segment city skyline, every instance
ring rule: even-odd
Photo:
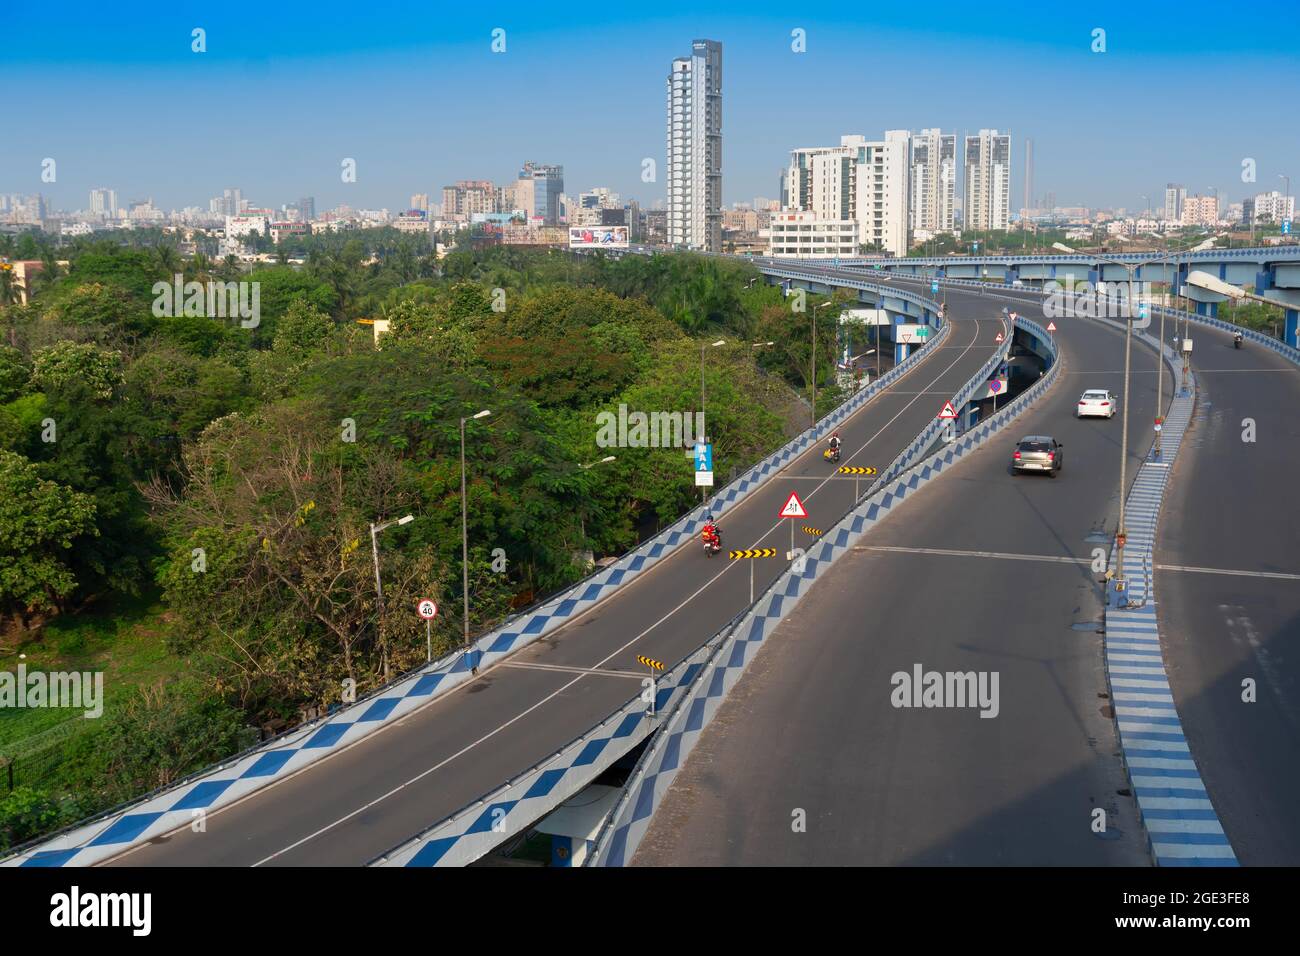
[[[1092,20],[1038,12],[1029,38],[1023,25],[992,32],[956,7],[940,6],[938,18],[891,12],[872,25],[770,13],[760,4],[740,19],[669,12],[657,17],[605,13],[562,31],[532,14],[395,16],[411,30],[385,38],[354,22],[344,30],[270,14],[253,39],[233,29],[226,14],[208,15],[207,53],[191,53],[189,21],[140,13],[80,26],[98,31],[88,44],[35,23],[18,23],[1,45],[0,80],[20,88],[39,78],[50,107],[24,115],[24,135],[0,144],[0,192],[43,193],[52,207],[81,209],[92,187],[112,188],[121,202],[151,194],[161,209],[201,205],[235,181],[262,205],[314,194],[320,206],[398,207],[411,192],[439,195],[443,186],[468,178],[509,182],[530,155],[564,166],[572,191],[602,184],[647,206],[667,197],[663,126],[663,66],[701,35],[720,40],[728,53],[722,205],[771,193],[772,171],[805,142],[835,142],[847,128],[875,136],[891,128],[937,128],[963,138],[990,127],[1012,135],[1011,196],[1023,194],[1023,140],[1034,139],[1035,190],[1058,195],[1064,205],[1136,208],[1172,180],[1232,202],[1277,185],[1300,150],[1300,131],[1285,126],[1263,100],[1233,99],[1225,91],[1283,61],[1274,34],[1244,29],[1216,37],[1215,80],[1196,96],[1198,115],[1223,117],[1222,136],[1200,136],[1206,148],[1189,151],[1181,111],[1146,107],[1099,113],[1091,104],[1100,97],[1131,104],[1125,93],[1141,83],[1164,82],[1167,65],[1206,43],[1190,20],[1139,19],[1111,4],[1092,19],[1113,19],[1106,53],[1090,53]],[[617,68],[584,79],[574,50],[619,42]],[[1055,80],[1068,71],[1087,85],[1087,96],[1067,102]],[[279,88],[311,93],[293,98],[293,135],[285,134],[284,98],[265,94]],[[341,183],[339,165],[349,157],[357,162],[357,182]],[[59,164],[55,183],[41,181],[42,161],[49,156]],[[1256,161],[1256,183],[1241,182],[1241,162]],[[490,52],[498,21],[505,32],[503,54]],[[896,76],[877,99],[860,93],[880,88],[879,77]],[[657,163],[654,182],[642,181],[644,159]],[[101,108],[88,108],[84,92],[92,82]],[[456,71],[474,70],[474,84],[455,83]],[[795,30],[804,30],[805,53],[793,52]],[[502,104],[545,103],[541,109],[502,109]]]

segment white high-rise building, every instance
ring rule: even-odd
[[[667,83],[667,219],[668,241],[671,245],[710,252],[721,252],[722,191],[722,44],[716,40],[694,40],[691,56],[673,60]]]
[[[955,134],[944,134],[938,129],[924,129],[918,134],[912,134],[911,141],[910,197],[910,226],[914,232],[921,231],[933,233],[953,230],[955,223],[955,201],[956,179],[955,154]]]
[[[1009,224],[1010,136],[993,129],[981,129],[977,135],[967,135],[965,141],[966,189],[964,207],[964,228],[979,230],[1006,230]]]
[[[1253,215],[1255,221],[1266,220],[1276,224],[1294,218],[1294,196],[1284,194],[1276,190],[1255,195],[1253,202]]]
[[[805,212],[812,216],[782,218],[783,228],[819,232],[841,248],[851,230],[853,247],[874,246],[897,257],[907,253],[909,234],[908,195],[910,132],[903,130],[887,131],[883,140],[871,141],[860,135],[842,136],[840,146],[793,149],[783,184],[786,213]],[[773,242],[773,255],[780,255],[778,244]]]
[[[1169,183],[1165,190],[1163,220],[1174,222],[1181,222],[1187,194],[1185,187],[1179,184]]]
[[[90,191],[90,213],[101,218],[116,218],[118,208],[115,190],[104,188],[95,188]]]

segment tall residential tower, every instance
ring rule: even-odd
[[[918,134],[912,134],[911,141],[910,223],[913,232],[932,233],[951,231],[954,227],[956,177],[955,158],[955,134],[944,134],[940,129],[924,129]]]
[[[667,83],[667,219],[668,241],[671,245],[710,252],[721,252],[722,193],[722,44],[716,40],[694,40],[690,56],[673,60]]]
[[[965,141],[966,190],[963,228],[977,230],[1007,230],[1009,223],[1010,136],[993,129],[983,129],[976,135],[967,135]]]

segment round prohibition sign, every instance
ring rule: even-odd
[[[435,601],[426,598],[419,601],[417,608],[420,617],[427,620],[430,620],[436,617],[438,609]]]

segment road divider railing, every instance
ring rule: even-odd
[[[868,531],[921,489],[979,449],[1044,396],[1056,383],[1060,369],[1055,341],[1044,342],[1051,363],[1043,376],[1019,397],[936,452],[886,482],[882,482],[831,527],[803,558],[791,565],[725,633],[692,682],[666,714],[661,728],[650,742],[599,832],[584,866],[621,866],[629,863],[651,823],[652,816],[705,729],[764,642],[833,562],[856,546]]]
[[[500,787],[369,862],[368,867],[444,867],[468,865],[505,842],[523,834],[527,828],[585,788],[660,726],[661,716],[675,705],[708,659],[733,621],[706,643],[652,681],[648,678],[642,692],[599,724]]]
[[[845,401],[812,426],[723,487],[712,498],[614,562],[509,619],[463,648],[401,677],[321,719],[293,729],[161,789],[12,850],[0,866],[39,866],[92,865],[180,828],[339,751],[392,724],[559,627],[607,598],[686,544],[693,542],[707,515],[716,517],[736,507],[790,463],[924,360],[949,335],[951,325],[942,320],[935,339]],[[936,311],[939,305],[918,295],[911,297]],[[854,283],[866,289],[874,283]]]
[[[1300,366],[1300,350],[1277,338],[1247,327],[1185,310],[1152,303],[1150,315],[1154,320],[1163,314],[1166,319],[1178,321],[1186,320],[1193,324],[1230,333],[1240,332],[1244,339],[1264,346]],[[1051,293],[1033,286],[1008,286],[994,282],[970,279],[940,278],[938,281],[941,287],[946,285],[976,287],[995,291],[999,298],[1017,298],[1037,304]],[[901,274],[896,277],[906,281],[925,282],[931,281],[929,277],[919,275]],[[1109,280],[1108,285],[1121,286],[1126,284],[1126,280]],[[1122,302],[1109,296],[1102,296],[1102,300]],[[1085,317],[1086,321],[1094,321],[1094,317]]]
[[[1175,393],[1162,423],[1160,457],[1147,456],[1126,493],[1124,560],[1125,589],[1114,593],[1119,606],[1107,606],[1104,616],[1104,656],[1110,697],[1122,755],[1152,857],[1158,866],[1237,866],[1236,857],[1207,792],[1181,726],[1163,658],[1151,570],[1159,517],[1171,474],[1197,401],[1194,374],[1181,392]],[[1144,333],[1134,332],[1135,337],[1161,352],[1161,360],[1173,365],[1181,359],[1174,350]],[[1119,558],[1114,540],[1108,563],[1113,570]],[[1122,328],[1124,323],[1102,320]]]
[[[520,829],[550,812],[599,777],[606,767],[645,739],[654,728],[631,721],[631,713],[653,714],[671,710],[689,679],[674,683],[683,665],[679,665],[665,677],[653,707],[634,699],[589,732],[511,781],[477,800],[373,861],[372,866],[465,866],[520,833]],[[977,389],[1001,355],[1001,350],[957,392],[963,396]],[[735,560],[775,557],[776,548],[730,550],[729,558]],[[706,661],[708,648],[716,648],[730,630],[726,627],[682,664]],[[579,744],[600,748],[604,761],[573,759]],[[822,530],[805,526],[807,534],[820,537]],[[1003,319],[1004,331],[1011,326]],[[752,610],[747,608],[736,620]]]
[[[905,471],[928,454],[940,437],[943,430],[950,425],[950,421],[941,419],[937,415],[882,472],[875,482],[875,487],[884,484]],[[989,378],[1002,362],[1010,344],[1006,342],[1003,347],[997,349],[986,362],[951,398],[954,409],[962,409],[978,390],[987,384]],[[1023,327],[1041,334],[1045,340],[1048,334],[1030,320],[1016,320]],[[1004,335],[1012,331],[1011,324],[1004,316],[1001,320]]]

